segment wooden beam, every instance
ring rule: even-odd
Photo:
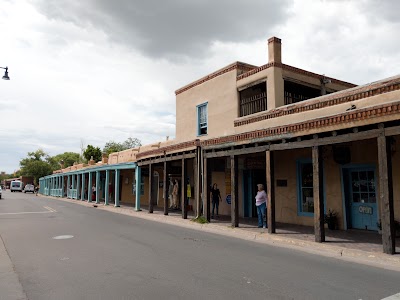
[[[252,147],[239,149],[229,150],[218,151],[218,150],[212,152],[204,153],[204,157],[209,158],[225,157],[233,155],[237,156],[238,155],[252,154],[255,153],[264,152],[269,149],[269,148],[268,144],[264,146]]]
[[[291,142],[284,144],[270,144],[270,151],[284,150],[304,148],[309,148],[309,147],[329,145],[335,144],[355,141],[369,139],[377,137],[381,131],[380,129],[374,129],[372,130],[354,133],[345,134],[341,135],[322,138],[307,140],[299,142]]]
[[[239,217],[238,196],[238,157],[233,155],[230,156],[231,166],[231,221],[232,227],[238,227],[239,225]]]
[[[383,252],[387,254],[395,254],[395,236],[394,217],[393,194],[392,168],[390,142],[387,137],[386,138],[383,133],[377,137],[378,155],[379,177],[379,197],[382,208],[381,216],[382,236]]]
[[[204,205],[203,206],[203,214],[205,218],[209,221],[210,221],[210,193],[208,179],[208,167],[207,158],[204,157],[203,160],[203,191],[202,196]]]
[[[194,194],[196,206],[196,217],[200,217],[201,215],[201,208],[200,189],[200,176],[201,152],[200,147],[197,147],[196,152],[196,157],[194,161],[194,185],[195,183],[194,190],[195,188]]]
[[[167,162],[165,159],[164,163],[163,176],[163,187],[164,205],[164,215],[168,215],[168,190],[167,173]]]
[[[389,127],[384,129],[385,135],[386,136],[400,135],[400,126],[395,126],[393,127]]]
[[[188,207],[187,198],[187,184],[188,184],[186,179],[187,175],[185,160],[185,158],[182,158],[181,163],[181,203],[182,217],[183,219],[187,219],[187,205]]]
[[[275,193],[274,166],[274,152],[268,151],[266,151],[266,167],[267,201],[267,215],[268,229],[268,233],[276,233],[275,210]]]
[[[325,241],[324,215],[324,210],[323,173],[323,159],[321,154],[322,150],[322,146],[313,146],[312,149],[313,176],[313,187],[314,209],[314,225],[315,241],[320,243]]]
[[[153,171],[152,164],[149,164],[149,213],[153,213],[153,194],[154,192],[152,188],[153,178]]]
[[[182,154],[157,158],[153,158],[149,160],[138,161],[137,164],[139,166],[144,166],[146,165],[160,163],[166,161],[177,161],[182,159],[183,158],[195,158],[196,154],[197,153],[186,153]]]

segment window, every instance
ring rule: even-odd
[[[312,215],[314,212],[313,184],[313,168],[311,160],[301,160],[303,161],[298,161],[297,166],[297,173],[298,195],[298,209],[299,215]]]
[[[267,100],[266,85],[265,81],[250,87],[239,92],[240,96],[240,117],[253,114],[259,112],[267,110]]]
[[[208,131],[208,120],[207,103],[206,103],[198,106],[197,105],[197,109],[198,129],[198,135],[207,135]]]

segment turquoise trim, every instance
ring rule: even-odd
[[[115,203],[115,207],[119,207],[120,206],[119,202],[120,192],[120,185],[119,187],[120,179],[120,171],[121,170],[117,169],[115,171]]]
[[[344,187],[343,169],[350,169],[358,171],[368,170],[373,169],[375,174],[375,184],[377,200],[376,205],[378,220],[380,215],[379,210],[378,200],[379,198],[379,187],[377,183],[377,173],[376,169],[377,169],[376,165],[372,164],[348,164],[340,166],[341,187],[342,197],[343,216],[344,226],[344,230],[348,229],[347,211],[346,204],[346,197]]]
[[[100,186],[100,171],[97,170],[96,173],[95,189],[96,193],[95,198],[96,200],[96,204],[99,204],[100,202],[99,188]]]
[[[105,188],[105,205],[109,205],[109,175],[110,171],[108,170],[106,170]]]
[[[135,197],[136,197],[135,205],[135,209],[136,211],[140,211],[141,210],[140,208],[141,186],[141,167],[137,166],[135,170],[135,177],[136,193]]]
[[[40,178],[39,180],[42,179],[48,179],[53,178],[59,176],[66,176],[76,174],[81,174],[85,173],[85,174],[94,172],[99,171],[103,171],[107,170],[111,171],[116,170],[135,169],[137,165],[136,162],[132,162],[128,163],[125,163],[109,165],[97,167],[82,169],[63,173],[59,173],[46,176]]]
[[[209,129],[208,112],[208,102],[207,102],[200,104],[196,106],[197,124],[197,136],[204,136],[208,135]],[[207,111],[207,134],[201,134],[200,131],[201,131],[200,126],[200,120],[199,116],[200,108],[202,107],[205,106]]]
[[[302,212],[300,209],[302,205],[301,200],[302,202],[301,179],[301,171],[300,167],[302,164],[311,163],[312,165],[312,159],[310,158],[302,158],[296,160],[296,177],[297,199],[297,215],[299,216],[314,217],[314,213],[308,212]],[[323,186],[324,208],[324,213],[326,213],[326,176],[325,167],[323,163]]]

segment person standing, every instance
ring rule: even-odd
[[[214,211],[216,208],[216,216],[220,215],[219,214],[218,212],[219,208],[219,202],[222,201],[221,194],[220,196],[220,191],[218,188],[216,183],[214,183],[212,189],[211,188],[212,204],[212,218],[214,218]]]
[[[92,201],[96,200],[96,186],[93,182],[92,189]]]
[[[168,200],[169,206],[168,204],[169,209],[173,209],[173,198],[172,194],[173,194],[174,185],[172,177],[169,178],[168,196]]]
[[[265,191],[264,192],[264,188],[263,184],[257,184],[258,190],[256,197],[255,196],[257,210],[258,220],[258,228],[266,228],[266,209],[267,195]]]
[[[179,208],[178,205],[178,199],[179,187],[178,180],[175,179],[175,182],[173,187],[172,196],[173,200],[173,204],[172,204],[174,209],[178,209]]]

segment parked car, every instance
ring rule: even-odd
[[[34,185],[30,184],[27,184],[24,189],[24,193],[25,193],[29,192],[34,193],[35,191]]]
[[[0,185],[0,200],[2,197],[2,187]]]
[[[23,185],[22,181],[16,180],[12,181],[11,182],[10,188],[11,192],[15,192],[17,191],[22,192],[23,190]]]

